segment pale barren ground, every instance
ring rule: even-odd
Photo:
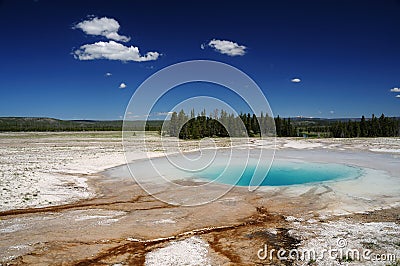
[[[277,139],[277,157],[282,159],[291,158],[301,159],[305,155],[316,161],[326,161],[335,160],[368,168],[368,175],[355,180],[305,186],[265,188],[250,193],[246,188],[236,188],[219,200],[199,207],[177,207],[161,202],[148,195],[128,176],[117,178],[103,176],[99,172],[125,163],[120,132],[79,132],[75,133],[0,133],[0,264],[21,265],[25,264],[56,265],[216,265],[293,264],[338,265],[346,263],[350,265],[397,265],[391,261],[376,262],[357,261],[345,262],[343,255],[334,259],[324,258],[315,262],[311,259],[297,260],[259,259],[256,254],[265,244],[270,249],[312,249],[336,247],[338,240],[345,239],[348,248],[361,250],[370,249],[373,254],[393,254],[400,259],[400,179],[398,163],[400,158],[400,138],[358,139],[309,139],[283,138]],[[149,144],[146,149],[141,145],[142,135],[138,132],[128,145],[138,150],[138,160],[142,157],[145,150],[150,157],[163,156],[165,151],[174,150],[175,141],[167,141],[165,147],[159,147],[156,133],[146,137]],[[202,147],[262,147],[273,147],[272,143],[255,139],[236,139],[233,144],[225,139],[216,139],[214,143],[203,143]],[[195,141],[184,141],[179,149],[186,151],[196,150],[200,144]],[[172,192],[178,197],[188,197],[183,189]],[[213,189],[218,190],[224,185],[216,185]],[[166,185],[165,190],[171,193]]]

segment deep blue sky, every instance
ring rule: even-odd
[[[0,1],[0,22],[2,26],[0,48],[0,116],[42,116],[66,119],[120,119],[135,89],[152,74],[166,66],[187,60],[206,59],[224,62],[240,69],[249,75],[263,90],[275,115],[288,116],[337,117],[358,117],[384,113],[389,116],[400,116],[400,100],[391,89],[400,86],[400,1],[392,0],[360,1],[345,0],[341,1],[285,1],[148,1]],[[152,50],[162,54],[157,60],[144,62],[125,62],[103,59],[82,61],[74,58],[73,52],[83,45],[108,40],[104,37],[88,35],[73,26],[91,16],[114,18],[121,25],[118,34],[131,37],[130,41],[120,44],[139,47],[142,56]],[[232,56],[220,53],[211,48],[201,49],[200,44],[206,44],[213,39],[232,41],[247,47],[243,56]],[[292,83],[291,78],[301,78],[301,83]],[[123,89],[118,88],[122,81],[128,86]],[[186,88],[196,90],[195,85]],[[112,76],[105,76],[108,71]]]

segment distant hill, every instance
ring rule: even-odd
[[[290,117],[291,120],[294,125],[311,125],[322,126],[331,124],[337,122],[346,122],[350,121],[355,122],[360,122],[362,118],[318,118],[298,117]],[[365,118],[367,121],[371,119],[369,116]],[[400,120],[400,117],[392,117],[398,120]]]
[[[122,120],[110,120],[106,121],[96,120],[64,120],[42,117],[0,117],[0,132],[11,131],[121,131],[123,122]],[[146,130],[157,131],[162,125],[162,121],[146,121]],[[133,130],[142,130],[144,121],[132,121],[132,126]]]

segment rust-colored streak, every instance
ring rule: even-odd
[[[105,250],[97,254],[97,256],[77,262],[76,265],[90,265],[88,264],[100,265],[107,264],[107,260],[113,259],[123,255],[127,257],[127,261],[131,265],[144,265],[146,252],[150,251],[157,245],[174,240],[183,239],[187,237],[198,235],[214,234],[214,241],[210,242],[211,247],[217,252],[229,259],[230,263],[240,263],[241,261],[240,255],[224,248],[219,242],[218,234],[223,234],[228,236],[232,236],[236,234],[234,231],[240,228],[251,226],[258,226],[268,222],[282,222],[283,218],[280,216],[271,214],[263,207],[257,207],[257,214],[250,217],[245,221],[236,225],[212,227],[201,228],[183,232],[173,236],[148,240],[139,240],[126,243]],[[125,239],[121,239],[120,242],[126,241]]]
[[[124,201],[100,202],[95,202],[89,201],[79,202],[68,204],[53,206],[37,208],[14,209],[0,212],[0,217],[10,216],[15,215],[30,214],[35,213],[58,212],[66,210],[73,209],[88,208],[86,207],[92,208],[115,205],[122,204],[128,204],[137,203],[150,202],[148,201],[140,201],[145,196],[140,195],[130,200]],[[166,204],[162,204],[161,206],[157,206],[146,208],[133,208],[133,210],[149,210],[154,209],[174,207],[174,206]]]
[[[111,248],[99,254],[95,257],[83,260],[76,263],[75,265],[79,266],[92,265],[106,265],[110,264],[104,261],[114,257],[118,257],[125,254],[129,254],[127,259],[130,265],[144,265],[145,259],[145,244],[140,242],[131,242]]]

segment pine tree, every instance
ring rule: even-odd
[[[360,122],[360,137],[366,137],[368,136],[367,125],[365,118],[365,116],[363,115]]]
[[[178,131],[179,127],[178,122],[178,117],[176,112],[173,112],[171,116],[169,127],[169,135],[173,137],[177,137],[178,135]]]
[[[282,136],[282,124],[279,114],[275,120],[276,131],[276,135],[279,137]]]

